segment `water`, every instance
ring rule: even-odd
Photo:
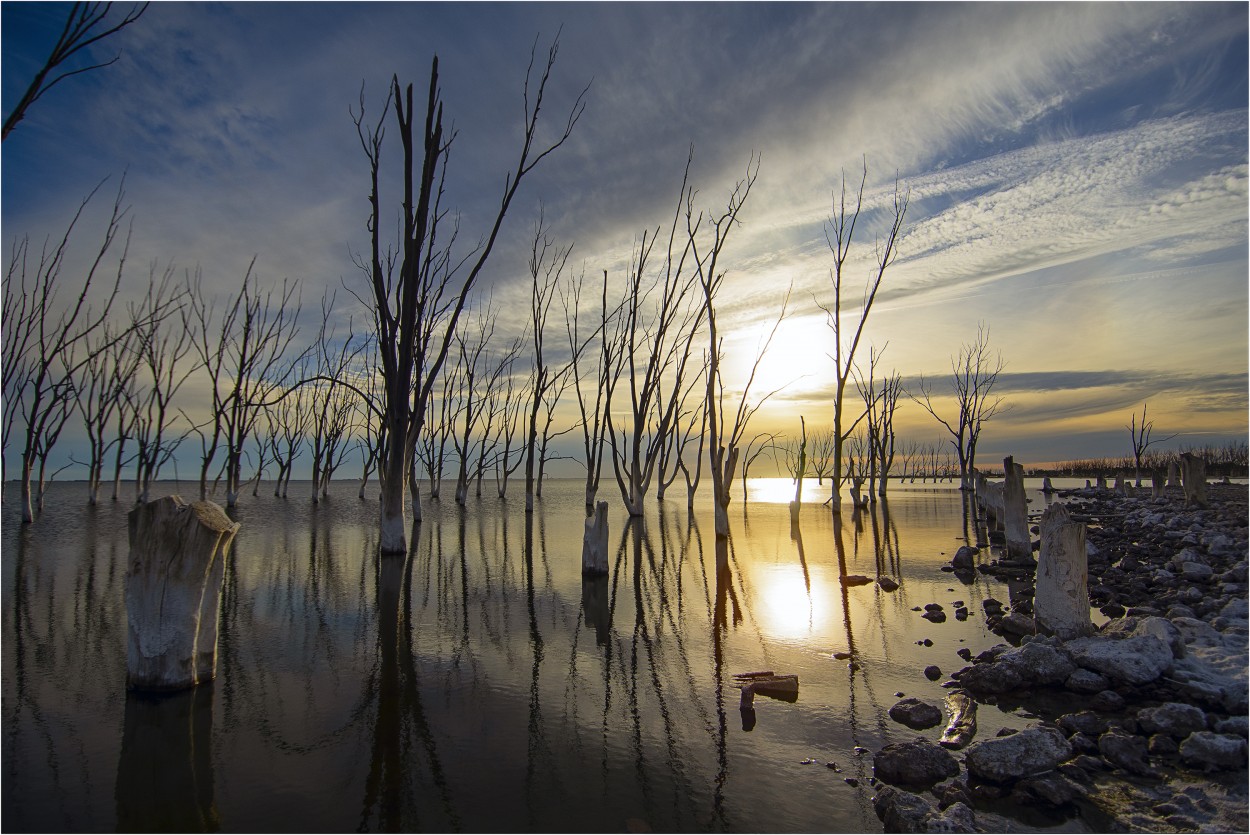
[[[301,483],[290,499],[244,496],[222,599],[217,680],[184,695],[154,699],[126,695],[124,578],[127,547],[124,503],[90,509],[83,484],[52,484],[43,516],[31,527],[18,524],[17,491],[6,483],[3,508],[3,829],[10,831],[198,830],[253,831],[452,830],[483,831],[881,831],[871,807],[871,756],[853,752],[917,735],[887,718],[898,692],[940,701],[947,692],[920,673],[930,663],[949,673],[963,665],[955,650],[981,650],[999,641],[984,629],[980,600],[1009,590],[981,574],[967,586],[940,570],[967,535],[961,494],[947,485],[894,486],[888,507],[835,521],[818,502],[828,491],[811,483],[798,530],[789,525],[787,480],[751,481],[752,501],[744,508],[739,485],[731,511],[731,538],[718,557],[706,496],[690,519],[683,502],[649,502],[647,518],[629,525],[616,497],[608,493],[613,561],[609,577],[584,582],[579,571],[583,511],[580,481],[550,481],[529,525],[517,487],[513,498],[431,502],[407,557],[377,557],[376,500],[358,500],[354,483],[335,484],[330,501],[313,507]],[[732,674],[766,669],[800,676],[797,702],[756,697],[754,717],[741,713]],[[971,618],[930,625],[913,606],[967,602]],[[983,705],[980,735],[1030,720]],[[894,593],[841,582],[853,575],[892,576],[902,584]],[[856,666],[831,655],[853,650]],[[1030,491],[1037,513],[1046,499]]]

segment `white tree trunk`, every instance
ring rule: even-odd
[[[190,687],[213,678],[215,671],[218,607],[222,580],[231,542],[239,528],[215,503],[199,501],[187,505],[179,496],[169,496],[135,508],[129,515],[130,552],[125,593],[128,616],[128,688],[144,690],[171,690]]]
[[[608,502],[600,501],[595,506],[595,514],[585,520],[582,555],[582,572],[584,576],[595,576],[608,574]]]
[[[1091,634],[1093,630],[1089,614],[1087,559],[1084,524],[1072,521],[1064,504],[1052,504],[1041,516],[1041,549],[1037,572],[1034,605],[1036,621],[1041,628],[1065,640]]]

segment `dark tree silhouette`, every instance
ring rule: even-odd
[[[109,37],[134,22],[146,11],[148,4],[135,5],[116,24],[109,21],[112,3],[79,3],[74,3],[59,37],[47,59],[30,83],[19,102],[4,120],[0,141],[5,139],[26,114],[27,109],[58,83],[72,76],[109,66],[120,58],[120,53],[108,61],[75,68],[62,67],[84,49]]]

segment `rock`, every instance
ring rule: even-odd
[[[1178,752],[1179,746],[1175,739],[1165,734],[1157,733],[1149,737],[1147,747],[1148,753],[1153,756],[1175,756]]]
[[[1009,663],[1016,666],[1025,682],[1044,685],[1057,685],[1063,683],[1076,669],[1076,665],[1064,654],[1055,648],[1037,641],[1024,644],[1018,648],[1006,651],[999,656],[998,663]]]
[[[972,661],[972,654],[970,649],[964,647],[956,650],[956,655],[965,661]]]
[[[1011,797],[1019,802],[1032,802],[1054,807],[1060,807],[1072,802],[1084,793],[1080,786],[1056,771],[1050,771],[1027,777],[1016,784]]]
[[[921,616],[924,618],[934,623],[941,623],[947,620],[945,613],[941,611],[927,611]]]
[[[884,831],[888,833],[935,833],[939,832],[970,833],[979,831],[972,811],[964,802],[955,802],[939,812],[927,799],[913,793],[887,786],[881,786],[873,800],[874,811],[882,822]]]
[[[1072,747],[1058,730],[1051,728],[1030,728],[1008,737],[997,737],[974,744],[967,749],[966,762],[969,774],[988,781],[999,783],[1007,782],[1054,769],[1057,765],[1072,756]]]
[[[1136,685],[1152,682],[1171,669],[1173,658],[1171,648],[1160,639],[1152,635],[1139,635],[1119,640],[1102,637],[1081,638],[1065,643],[1065,649],[1076,664],[1104,675],[1114,682]]]
[[[1250,735],[1250,731],[1248,731],[1248,716],[1235,716],[1220,720],[1215,723],[1213,729],[1216,733],[1230,735],[1235,735],[1245,738]]]
[[[924,674],[929,681],[937,681],[942,675],[941,669],[936,665],[929,665],[924,670]]]
[[[1004,617],[998,625],[1006,632],[1018,635],[1034,634],[1036,631],[1036,625],[1033,619],[1017,612],[1012,612]]]
[[[1138,712],[1137,717],[1140,727],[1148,733],[1161,733],[1181,740],[1196,731],[1207,730],[1206,714],[1199,708],[1192,705],[1174,702],[1169,702],[1156,707],[1144,709]]]
[[[848,575],[844,577],[844,581],[847,586],[857,586],[870,584],[873,582],[872,578],[862,575]]]
[[[899,583],[888,577],[883,576],[877,579],[878,586],[885,592],[893,592],[899,588]]]
[[[1064,686],[1068,689],[1080,693],[1096,693],[1106,689],[1109,684],[1108,679],[1100,674],[1087,669],[1076,668],[1065,681]]]
[[[1067,734],[1081,733],[1096,737],[1105,732],[1108,727],[1108,722],[1093,712],[1088,710],[1059,717],[1056,724]]]
[[[959,774],[959,765],[952,755],[934,743],[924,738],[917,738],[909,742],[891,743],[874,756],[874,773],[880,780],[894,785],[926,787]]]
[[[1144,738],[1126,733],[1119,729],[1111,729],[1099,737],[1098,746],[1102,757],[1111,765],[1139,775],[1148,776],[1154,775],[1155,771],[1147,761],[1147,743]]]
[[[1216,647],[1223,646],[1223,636],[1212,627],[1203,621],[1193,617],[1180,616],[1172,619],[1170,622],[1173,628],[1177,632],[1178,640],[1182,646],[1182,654],[1173,656],[1178,658],[1185,657],[1184,649],[1186,645],[1202,647]]]
[[[1017,668],[1009,663],[994,662],[977,664],[965,670],[959,678],[960,685],[975,694],[1000,694],[1014,690],[1023,685],[1024,680]]]
[[[940,833],[974,833],[982,831],[977,825],[973,811],[965,802],[957,802],[947,807],[939,813],[930,817],[927,823],[927,832]]]
[[[973,800],[966,783],[961,780],[954,780],[949,783],[937,786],[932,790],[934,795],[938,798],[938,808],[944,810],[956,803],[962,803],[971,807]]]
[[[1094,695],[1090,702],[1090,708],[1097,711],[1106,712],[1118,712],[1123,710],[1126,705],[1124,698],[1113,690],[1107,689],[1100,692]]]
[[[1208,770],[1219,768],[1245,768],[1247,764],[1247,741],[1242,737],[1203,731],[1190,734],[1181,744],[1179,750],[1182,760],[1191,765],[1198,766]]]
[[[934,727],[942,721],[942,710],[934,704],[913,697],[903,699],[890,708],[889,715],[893,720],[913,729],[919,730]]]
[[[959,548],[951,560],[951,566],[957,570],[971,570],[975,568],[974,558],[978,553],[978,549],[965,545]]]

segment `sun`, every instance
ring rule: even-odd
[[[756,368],[750,391],[753,400],[775,391],[793,395],[822,388],[832,376],[832,363],[827,352],[832,336],[823,314],[789,317],[781,323]],[[753,365],[768,336],[774,321],[766,319],[743,327],[726,339],[724,353],[725,380],[727,388],[741,391],[751,374]]]

